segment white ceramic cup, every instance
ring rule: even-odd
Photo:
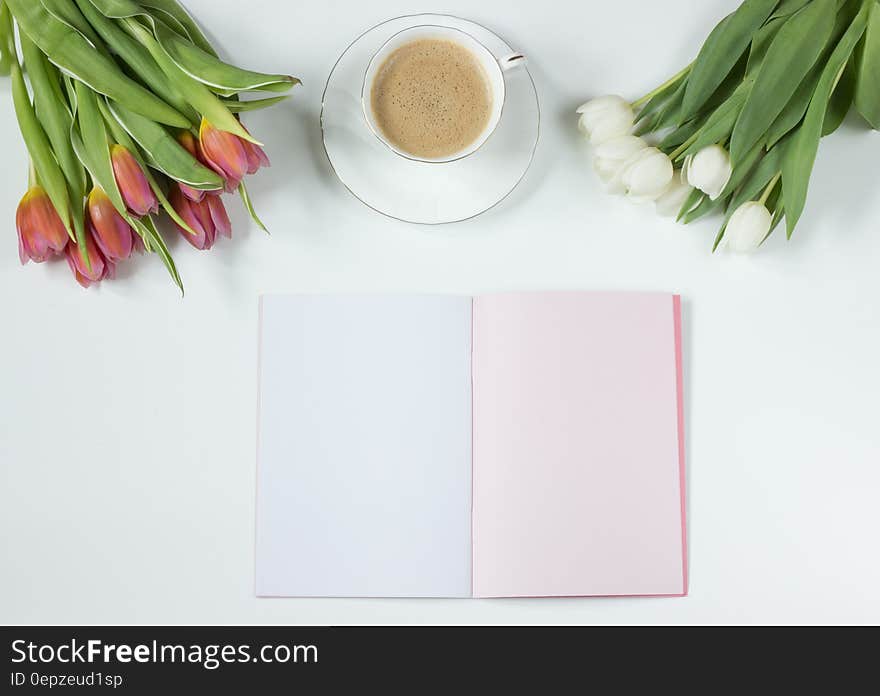
[[[474,37],[464,31],[439,25],[421,25],[402,30],[386,41],[373,56],[366,70],[361,93],[362,110],[368,126],[377,138],[396,154],[411,160],[430,163],[446,163],[461,159],[474,153],[487,141],[497,126],[502,114],[506,95],[504,72],[525,63],[525,57],[520,53],[511,54],[499,59]],[[492,111],[484,129],[478,137],[463,150],[442,158],[422,158],[400,149],[385,137],[374,116],[371,103],[371,90],[378,71],[393,52],[405,44],[423,39],[439,39],[453,41],[467,50],[478,62],[482,68],[491,92]]]

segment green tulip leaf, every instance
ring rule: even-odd
[[[687,214],[690,211],[699,205],[704,198],[709,198],[702,191],[694,187],[690,192],[679,210],[676,219],[677,222],[682,220]]]
[[[783,17],[787,17],[795,13],[813,0],[781,0],[776,9],[771,16],[771,20]]]
[[[687,84],[686,82],[682,82],[664,106],[652,117],[646,120],[651,123],[647,130],[650,131],[660,130],[682,124],[681,111],[682,102]],[[640,126],[639,132],[646,132]]]
[[[134,19],[122,19],[124,28],[147,49],[167,77],[194,108],[206,119],[217,128],[231,133],[245,140],[260,145],[244,128],[235,116],[209,88],[180,69],[149,31]],[[117,3],[122,0],[112,0]]]
[[[782,168],[783,161],[789,140],[785,139],[765,154],[755,166],[742,178],[741,183],[729,202],[726,211],[726,221],[743,204],[757,198],[775,176],[777,176]]]
[[[234,134],[241,138],[260,145],[243,127],[235,116],[207,86],[195,79],[179,68],[156,38],[159,31],[160,23],[140,5],[132,0],[91,0],[92,4],[106,17],[119,20],[121,26],[133,38],[145,47],[167,78],[178,92],[185,97],[192,107],[217,128]],[[144,20],[152,27],[152,31],[148,29],[139,20]]]
[[[142,18],[155,31],[156,25],[160,22],[165,22],[183,38],[187,38],[204,52],[216,57],[216,53],[210,43],[190,16],[183,7],[173,0],[148,0],[144,2],[135,2],[135,0],[90,0],[95,7],[106,17],[115,19]]]
[[[147,85],[166,102],[174,107],[189,120],[192,125],[197,125],[199,121],[198,114],[173,86],[145,48],[127,33],[114,21],[98,11],[91,0],[76,0],[82,12],[104,41],[132,70]]]
[[[281,95],[274,97],[245,101],[224,101],[225,106],[233,113],[240,113],[259,110],[267,108],[284,101],[290,98],[290,95]]]
[[[784,216],[785,211],[781,189],[778,198],[771,222],[771,226],[767,235],[762,242],[766,240],[778,226]]]
[[[851,58],[847,63],[833,91],[828,104],[822,127],[821,136],[825,137],[838,129],[852,106],[856,89],[857,75],[855,61]]]
[[[30,98],[21,67],[18,62],[9,14],[4,12],[0,22],[5,26],[4,37],[6,41],[6,49],[12,57],[10,69],[13,103],[20,129],[39,181],[49,197],[71,239],[77,238],[71,226],[73,214],[66,178],[53,153],[50,140],[38,119]]]
[[[23,59],[34,95],[34,106],[37,117],[44,129],[52,147],[54,154],[67,182],[71,200],[81,199],[85,192],[85,174],[82,166],[72,148],[69,135],[72,122],[72,116],[60,92],[59,83],[59,76],[54,66],[48,63],[44,55],[24,33],[20,38]]]
[[[0,76],[8,76],[11,71],[12,62],[16,54],[14,52],[14,38],[12,34],[13,30],[8,11],[3,1],[4,0],[0,0]]]
[[[238,187],[238,191],[243,202],[248,212],[255,223],[264,231],[268,233],[268,230],[256,213],[252,200],[243,181]]]
[[[640,135],[673,125],[677,123],[684,92],[686,85],[686,81],[682,81],[674,90],[663,104],[644,117],[638,116],[638,123],[634,131],[634,135]],[[659,124],[666,124],[664,127]]]
[[[76,120],[78,128],[78,138],[75,132],[73,138],[74,148],[83,164],[89,172],[95,184],[105,191],[114,207],[121,216],[128,218],[126,205],[117,184],[111,158],[110,143],[103,118],[99,108],[97,95],[81,82],[77,82],[75,86],[77,94],[77,107]]]
[[[224,182],[220,176],[200,163],[168,133],[165,128],[123,107],[117,103],[110,101],[109,105],[112,115],[139,145],[149,165],[174,180],[202,190],[217,190],[223,188]]]
[[[177,20],[173,15],[169,14],[163,10],[148,7],[146,4],[142,3],[142,7],[146,8],[155,22],[160,22],[166,25],[172,31],[178,35],[182,39],[190,43],[194,43],[192,38],[186,27]],[[210,51],[204,51],[216,57],[216,53],[212,50]]]
[[[135,220],[134,226],[144,241],[145,247],[158,255],[168,271],[173,281],[180,290],[182,297],[185,293],[183,283],[172,257],[163,238],[157,229],[154,221],[151,216],[146,216],[139,220]]]
[[[793,133],[783,159],[782,175],[786,212],[787,236],[791,236],[805,206],[810,177],[817,153],[831,95],[866,28],[870,4],[864,2],[860,11],[828,59],[811,100],[802,124]]]
[[[723,204],[723,199],[720,197],[713,201],[709,196],[704,195],[696,206],[687,211],[681,218],[682,224],[689,224],[720,208]]]
[[[45,10],[57,20],[67,25],[79,33],[90,42],[93,46],[104,54],[108,55],[106,48],[89,23],[72,0],[35,0],[42,4]]]
[[[805,114],[825,64],[837,44],[854,18],[856,13],[849,10],[858,5],[858,0],[854,0],[847,6],[847,11],[838,13],[832,35],[827,44],[822,56],[810,70],[807,76],[801,81],[792,97],[771,125],[766,135],[765,142],[768,149],[799,124]]]
[[[762,26],[776,7],[778,0],[745,0],[737,10],[723,19],[713,30],[703,45],[696,60],[688,81],[682,105],[681,120],[687,120],[696,114],[737,63],[748,48],[756,31]]]
[[[645,119],[653,114],[661,108],[667,101],[682,85],[687,79],[692,68],[692,64],[682,70],[657,89],[638,111],[637,120]]]
[[[744,81],[738,89],[708,117],[693,143],[682,153],[681,157],[693,154],[707,146],[727,140],[734,126],[747,97],[750,84]]]
[[[803,79],[792,97],[775,119],[768,130],[765,139],[767,148],[771,148],[784,136],[799,124],[806,112],[822,71],[823,65],[819,63],[811,69],[810,73]]]
[[[770,227],[767,233],[760,241],[758,246],[763,245],[772,234],[780,222],[783,215],[782,196],[782,188],[777,182],[774,186],[765,203],[765,205],[772,214]]]
[[[656,147],[668,154],[681,145],[695,136],[706,120],[704,117],[697,117],[678,127],[666,134]]]
[[[698,116],[708,115],[732,96],[734,92],[742,88],[742,84],[746,77],[746,69],[748,62],[748,56],[744,54],[721,84],[700,109]]]
[[[746,74],[751,75],[759,68],[763,61],[772,42],[779,30],[784,25],[786,18],[784,17],[770,19],[763,27],[756,32],[752,42],[747,61]]]
[[[5,0],[20,27],[43,52],[54,65],[88,85],[95,91],[108,96],[136,112],[161,123],[179,127],[189,127],[189,121],[184,116],[143,87],[126,76],[113,61],[101,54],[78,32],[48,13],[41,3],[30,0]]]
[[[160,22],[155,22],[156,38],[174,63],[189,76],[212,88],[233,93],[256,90],[285,91],[300,83],[298,79],[291,76],[266,74],[244,70],[223,62],[189,42],[183,39]]]
[[[870,15],[865,33],[858,51],[857,68],[858,72],[855,96],[855,106],[864,119],[875,129],[880,130],[880,4],[875,2],[870,4]]]
[[[788,19],[775,36],[760,67],[757,71],[754,84],[733,130],[731,141],[731,158],[735,164],[756,142],[760,141],[794,94],[799,84],[807,75],[821,54],[833,30],[836,14],[834,2],[823,1],[808,4]]]
[[[733,167],[730,178],[719,196],[719,200],[725,200],[740,188],[746,177],[750,175],[759,161],[765,153],[764,149],[760,144],[756,144],[737,166]]]
[[[717,234],[712,247],[712,254],[716,251],[720,244],[723,238],[726,231],[727,223],[725,221]]]
[[[202,50],[216,57],[216,53],[211,44],[198,25],[185,9],[175,0],[141,0],[140,4],[144,7],[173,18],[174,22],[185,30],[186,34],[192,42]]]

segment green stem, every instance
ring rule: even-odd
[[[2,53],[2,59],[4,67],[10,69],[12,61],[17,59],[12,18],[10,11],[5,2],[0,0],[0,38],[3,44],[0,48],[0,53]]]
[[[693,62],[684,68],[655,89],[630,104],[635,109],[645,104],[652,98],[679,80],[690,71],[693,65]]]
[[[674,161],[694,143],[700,135],[699,131],[691,136],[686,140],[677,148],[669,155],[669,158]]]
[[[781,172],[777,172],[768,184],[764,190],[758,202],[762,205],[764,205],[771,194],[777,183],[781,177]]]
[[[0,75],[4,76],[8,76],[11,71],[12,56],[9,49],[10,44],[9,40],[12,30],[11,21],[9,21],[9,11],[4,2],[0,0]],[[14,50],[14,38],[12,44]]]

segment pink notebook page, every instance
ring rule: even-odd
[[[473,594],[485,596],[684,595],[687,590],[681,392],[680,300],[676,295],[627,293],[526,293],[479,296],[473,307]]]

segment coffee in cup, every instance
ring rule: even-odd
[[[472,154],[487,140],[499,122],[505,97],[504,71],[524,61],[522,54],[514,54],[498,60],[488,49],[467,33],[450,27],[432,26],[416,26],[393,35],[374,55],[366,71],[362,91],[362,106],[367,123],[375,135],[398,155],[424,162],[449,162]]]
[[[445,158],[465,150],[477,140],[487,127],[492,110],[491,88],[482,66],[466,47],[452,40],[439,38],[415,39],[395,49],[378,69],[371,87],[370,104],[375,122],[386,139],[399,149],[420,158]]]

